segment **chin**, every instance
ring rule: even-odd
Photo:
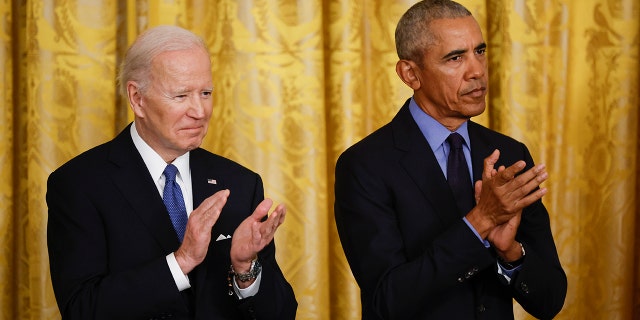
[[[187,149],[190,151],[195,149],[199,147],[200,147],[200,146],[202,142],[202,141],[201,139],[198,143],[194,143],[187,146]]]
[[[183,140],[181,144],[180,143],[180,147],[182,150],[189,151],[193,150],[199,147],[202,143],[203,139],[201,138],[196,138],[198,139],[193,138],[188,140]]]
[[[469,117],[469,118],[481,115],[485,110],[487,104],[483,103],[482,104],[471,106],[468,108],[466,108],[466,110],[465,115]]]

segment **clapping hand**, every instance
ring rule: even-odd
[[[280,225],[284,222],[286,211],[285,205],[281,204],[276,207],[266,220],[264,219],[274,202],[270,199],[265,199],[258,205],[253,214],[244,220],[235,231],[232,237],[231,252],[230,254],[233,267],[236,272],[243,273],[248,272],[250,268],[252,260],[257,257],[257,253],[273,240],[276,231]],[[248,286],[251,283],[246,283],[242,285]]]
[[[485,158],[482,180],[477,182],[475,187],[476,207],[466,216],[469,221],[483,238],[488,239],[500,254],[510,255],[512,250],[515,254],[520,254],[514,248],[519,250],[515,244],[515,237],[521,218],[522,210],[544,196],[547,192],[546,188],[535,189],[549,177],[543,165],[538,165],[518,175],[526,166],[525,161],[519,161],[508,167],[500,166],[497,170],[495,166],[501,154],[496,149],[489,157]]]

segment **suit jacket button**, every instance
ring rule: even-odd
[[[460,277],[456,280],[461,283],[465,281],[464,280],[462,277]]]
[[[477,309],[479,313],[480,312],[481,313],[485,311],[486,309],[484,305],[482,304],[480,304]]]

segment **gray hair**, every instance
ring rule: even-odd
[[[149,82],[151,63],[156,56],[164,52],[170,51],[190,49],[195,47],[199,47],[208,52],[203,39],[190,31],[176,26],[166,26],[155,27],[144,32],[138,37],[128,50],[121,65],[118,79],[119,89],[121,94],[126,97],[127,93],[127,81],[136,81],[140,86],[141,91],[144,91]]]
[[[422,58],[427,47],[433,40],[433,36],[430,29],[430,25],[434,20],[443,19],[451,19],[464,17],[472,15],[470,11],[460,4],[454,1],[448,0],[424,0],[415,4],[406,11],[400,19],[395,31],[395,37],[397,54],[400,59],[413,61],[422,67]]]

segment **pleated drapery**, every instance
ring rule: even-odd
[[[127,47],[143,29],[162,24],[180,25],[202,36],[210,48],[213,63],[214,111],[203,147],[241,163],[262,175],[267,196],[288,206],[288,218],[276,235],[277,257],[286,276],[294,288],[299,304],[298,319],[360,319],[359,292],[342,251],[333,220],[333,169],[338,155],[346,148],[391,119],[412,92],[395,75],[396,56],[393,33],[399,16],[416,0],[318,0],[298,1],[276,0],[101,0],[0,0],[0,52],[2,56],[0,158],[0,319],[59,319],[49,275],[46,242],[46,178],[55,168],[86,149],[113,138],[133,118],[125,102],[116,95],[116,69]],[[474,120],[527,143],[537,163],[545,163],[551,178],[544,184],[550,191],[543,199],[550,213],[552,229],[570,286],[564,308],[556,319],[640,319],[640,261],[639,197],[640,3],[636,0],[462,0],[480,23],[488,46],[490,85],[487,111]],[[516,303],[516,319],[530,319]]]

